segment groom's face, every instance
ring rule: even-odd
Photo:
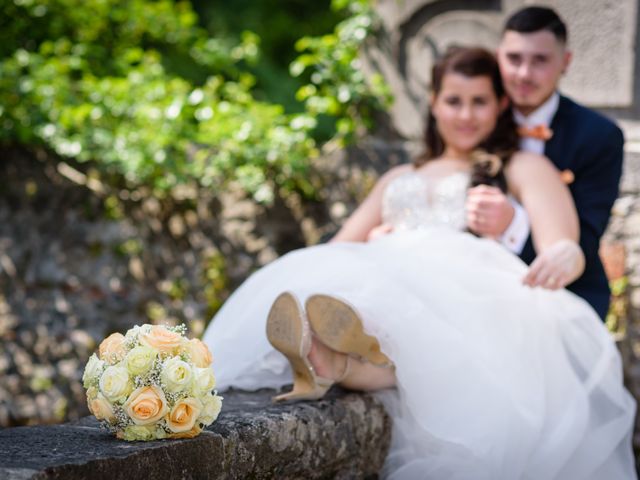
[[[553,93],[557,88],[559,80],[569,64],[571,56],[564,44],[557,39],[554,34],[548,31],[542,31],[530,33],[523,33],[507,30],[504,35],[498,48],[498,59],[505,88],[515,107],[525,115],[530,113],[543,104]]]

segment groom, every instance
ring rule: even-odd
[[[584,274],[567,288],[586,300],[604,320],[608,310],[610,295],[607,278],[598,253],[600,239],[608,223],[612,206],[617,196],[622,167],[624,139],[621,130],[611,121],[559,94],[557,90],[559,81],[570,63],[572,53],[566,48],[567,32],[565,24],[553,10],[545,7],[528,7],[518,11],[507,20],[497,53],[504,84],[513,106],[513,113],[521,135],[521,149],[546,155],[557,167],[562,180],[568,185],[576,206],[580,223],[580,244],[586,259]],[[536,255],[531,238],[528,219],[522,207],[495,188],[480,186],[470,190],[467,203],[469,228],[480,235],[496,237],[527,263],[531,263]]]

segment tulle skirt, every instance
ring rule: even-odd
[[[521,285],[527,266],[497,243],[447,228],[436,228],[393,233],[372,242],[326,244],[293,251],[253,274],[228,300],[207,329],[204,340],[214,352],[219,389],[233,386],[244,389],[284,386],[293,380],[286,359],[269,345],[265,335],[265,323],[271,303],[283,291],[292,291],[302,302],[313,293],[331,294],[347,300],[361,313],[367,332],[378,337],[383,351],[396,365],[397,388],[377,393],[393,419],[392,446],[382,475],[389,479],[568,479],[636,479],[631,442],[636,403],[623,385],[621,359],[612,338],[588,303],[565,290],[551,291]]]

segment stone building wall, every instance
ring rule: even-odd
[[[639,61],[635,52],[639,44],[637,24],[638,24],[638,0],[609,1],[593,0],[543,0],[535,2],[519,0],[379,0],[376,6],[384,27],[378,39],[369,44],[363,57],[367,70],[381,72],[390,83],[396,100],[390,111],[391,121],[397,132],[406,140],[415,141],[421,138],[429,85],[428,80],[433,60],[451,44],[484,46],[492,51],[498,45],[504,21],[514,11],[528,4],[548,5],[557,10],[567,23],[569,31],[569,46],[573,53],[572,63],[561,83],[561,90],[576,100],[594,108],[602,109],[616,118],[628,120],[635,125],[634,114],[640,111],[638,96],[640,82],[637,73]],[[629,133],[630,139],[635,142],[640,140],[633,128]]]

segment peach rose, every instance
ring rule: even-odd
[[[110,422],[110,423],[114,423],[116,419],[113,409],[109,401],[99,392],[96,397],[89,401],[88,404],[89,409],[94,416],[99,420],[106,420]]]
[[[201,341],[197,339],[192,339],[186,343],[185,350],[188,355],[189,355],[191,360],[196,367],[203,368],[210,366],[213,362],[213,358],[211,353],[206,344]]]
[[[112,365],[121,360],[126,355],[125,344],[125,337],[119,333],[113,333],[102,341],[99,347],[99,353],[100,359]]]
[[[188,397],[177,401],[166,419],[168,428],[173,432],[178,433],[182,433],[187,432],[193,429],[197,418],[198,418],[203,407],[202,402],[194,397]]]
[[[140,333],[139,340],[141,344],[157,349],[160,353],[169,354],[173,353],[183,344],[184,338],[178,333],[170,331],[166,327],[159,325],[153,325],[148,331]]]
[[[167,414],[168,410],[167,402],[163,392],[158,386],[147,386],[145,387],[140,387],[134,390],[124,404],[123,408],[136,425],[148,425],[154,423]]]
[[[186,432],[169,434],[168,438],[176,439],[183,438],[191,438],[195,437],[201,433],[202,432],[202,428],[198,425],[194,425],[194,427],[190,430]]]

